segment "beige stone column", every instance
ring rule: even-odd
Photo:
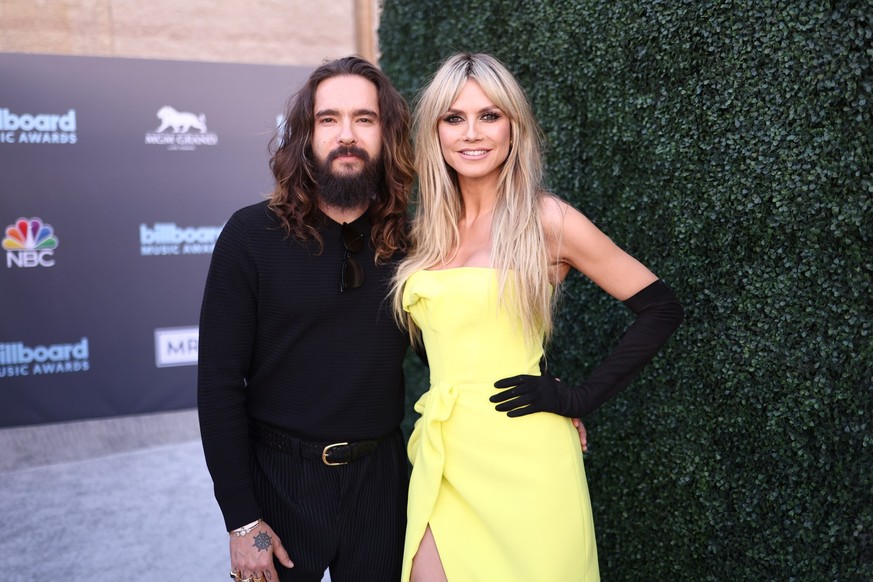
[[[377,22],[378,6],[374,7],[377,2],[376,0],[354,0],[356,51],[359,55],[376,64],[379,57],[377,49]]]

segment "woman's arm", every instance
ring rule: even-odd
[[[620,301],[624,301],[656,280],[657,276],[641,263],[618,246],[585,216],[567,203],[548,195],[541,201],[541,215],[552,262],[558,265],[563,279],[571,268],[578,270],[609,294]]]
[[[573,386],[558,381],[548,373],[538,376],[522,375],[500,380],[494,386],[505,390],[491,397],[491,401],[497,403],[496,409],[511,416],[520,416],[541,411],[551,412],[570,417],[581,417],[591,412],[626,387],[639,372],[657,353],[684,318],[682,306],[670,288],[643,265],[616,245],[579,212],[562,202],[546,203],[544,222],[552,254],[564,277],[571,266],[583,273],[612,296],[622,301],[637,316],[617,343],[583,383]]]

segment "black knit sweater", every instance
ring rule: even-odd
[[[205,290],[200,319],[198,401],[201,434],[207,465],[214,481],[215,493],[229,531],[262,516],[251,487],[248,418],[254,418],[277,425],[306,440],[336,442],[381,437],[398,427],[403,417],[404,387],[402,363],[408,344],[407,335],[398,329],[391,316],[386,294],[395,263],[376,265],[370,244],[353,256],[365,270],[363,286],[340,292],[341,267],[344,254],[340,225],[326,217],[320,230],[325,244],[320,255],[317,243],[303,244],[288,236],[273,212],[263,202],[238,210],[227,222],[215,246]],[[370,241],[370,222],[366,214],[351,224]]]

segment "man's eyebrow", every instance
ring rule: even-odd
[[[358,117],[365,116],[374,117],[378,118],[378,113],[372,110],[368,109],[357,109],[352,112],[352,117]],[[321,110],[315,113],[316,118],[329,116],[330,117],[340,117],[340,112],[335,109],[324,109],[326,110]]]

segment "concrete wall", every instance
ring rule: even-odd
[[[56,54],[284,65],[318,65],[324,60],[356,53],[375,61],[375,33],[378,21],[378,0],[0,0],[0,52]]]

